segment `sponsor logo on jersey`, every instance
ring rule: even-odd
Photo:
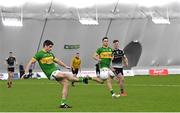
[[[100,58],[112,58],[112,52],[103,52],[101,53],[100,54]]]
[[[54,62],[54,58],[51,56],[43,58],[39,61],[43,64],[52,64]]]

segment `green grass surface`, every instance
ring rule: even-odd
[[[0,112],[59,112],[57,111],[66,112],[125,112],[132,112],[130,111],[137,112],[180,112],[180,75],[169,75],[171,76],[163,77],[137,76],[133,77],[126,77],[126,90],[129,96],[125,97],[121,97],[118,99],[113,99],[110,94],[106,86],[106,84],[100,85],[95,82],[91,82],[87,85],[82,84],[77,82],[75,87],[70,87],[69,90],[68,103],[74,107],[70,109],[62,109],[58,108],[60,103],[61,86],[57,82],[44,79],[38,80],[31,79],[27,80],[15,80],[13,84],[13,88],[6,88],[6,81],[0,81]],[[116,81],[114,81],[114,89],[117,93],[119,90]]]

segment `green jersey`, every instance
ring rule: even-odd
[[[50,78],[50,77],[53,71],[59,70],[58,69],[55,64],[54,62],[55,60],[55,55],[54,57],[53,53],[49,52],[45,52],[44,50],[39,50],[41,51],[37,52],[33,58],[37,61],[38,61],[39,64],[42,70],[46,75],[48,78],[49,80]]]
[[[109,68],[110,66],[112,57],[112,53],[113,49],[109,47],[105,48],[106,47],[102,47],[98,48],[96,52],[99,56],[101,60],[100,64],[100,68],[107,67]]]

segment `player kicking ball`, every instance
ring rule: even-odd
[[[67,101],[68,91],[68,81],[78,82],[82,82],[86,84],[88,84],[88,80],[89,79],[80,77],[81,78],[74,77],[71,75],[64,73],[61,71],[60,71],[58,67],[56,67],[55,63],[68,69],[70,69],[70,67],[68,66],[60,60],[56,58],[52,52],[51,52],[53,45],[54,45],[52,41],[48,40],[45,40],[43,44],[43,49],[36,53],[32,59],[30,60],[25,69],[25,73],[28,73],[28,71],[31,65],[35,63],[37,61],[39,64],[42,70],[45,74],[49,80],[51,80],[55,79],[58,83],[62,85],[62,92],[60,104],[60,108],[72,108],[72,106],[69,106],[66,101]],[[23,79],[23,76],[22,77]]]

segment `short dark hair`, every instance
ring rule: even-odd
[[[14,52],[9,52],[11,54]]]
[[[119,42],[119,40],[114,40],[113,43]]]
[[[51,45],[55,45],[54,44],[53,42],[49,40],[45,40],[43,44],[43,47]]]
[[[108,39],[108,37],[103,37],[102,40],[103,41],[106,39]]]

